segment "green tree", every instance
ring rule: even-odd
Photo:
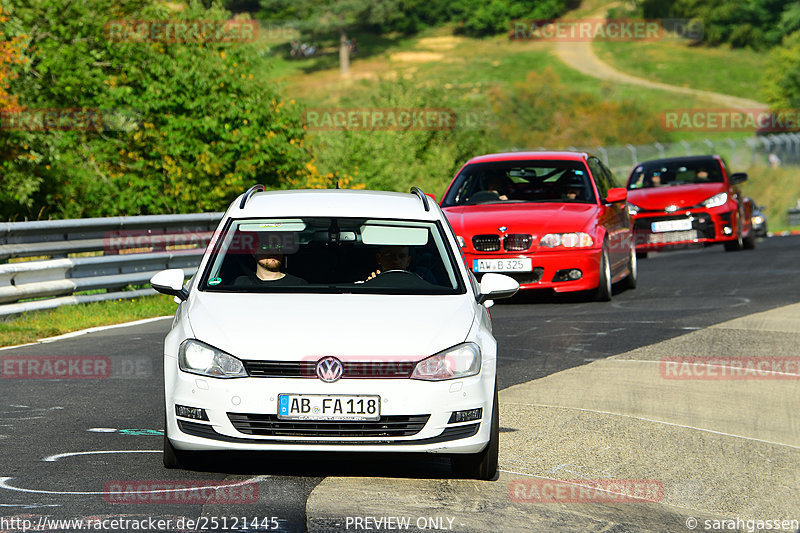
[[[305,146],[299,106],[284,99],[277,86],[253,75],[268,70],[271,60],[261,56],[253,44],[234,37],[221,40],[207,33],[206,37],[173,39],[141,38],[120,29],[119,21],[172,21],[192,24],[201,21],[227,21],[231,15],[217,6],[208,9],[195,1],[177,11],[162,2],[134,0],[85,0],[58,4],[48,0],[26,0],[12,13],[21,27],[29,29],[29,56],[33,59],[10,84],[27,109],[95,109],[102,128],[70,128],[66,131],[20,131],[12,146],[20,156],[3,164],[7,176],[32,175],[41,181],[32,204],[17,203],[16,209],[1,214],[5,218],[18,214],[37,218],[43,208],[45,216],[67,217],[186,212],[224,209],[232,196],[258,180],[271,187],[283,187],[306,172],[310,154]]]
[[[800,2],[783,0],[749,0],[745,2],[738,0],[639,0],[639,5],[645,17],[652,18],[664,17],[697,19],[702,21],[704,26],[704,40],[711,44],[728,43],[736,47],[751,47],[756,49],[774,46],[779,43],[783,37],[798,27],[800,12]]]
[[[339,63],[341,75],[349,73],[350,56],[349,37],[355,31],[375,28],[377,26],[388,26],[401,17],[399,0],[261,0],[262,14],[271,20],[290,20],[297,23],[298,29],[307,33],[322,34],[338,34]]]
[[[764,92],[767,102],[773,110],[779,111],[781,110],[800,109],[800,31],[796,31],[784,40],[782,45],[772,50],[764,73]]]
[[[320,171],[343,178],[348,185],[351,179],[364,183],[368,188],[407,192],[411,186],[419,186],[427,192],[441,193],[461,164],[474,155],[494,151],[497,147],[493,142],[491,117],[466,97],[437,87],[431,87],[401,79],[392,81],[382,80],[367,102],[357,96],[340,102],[341,107],[405,110],[449,109],[455,112],[455,120],[447,125],[453,127],[427,131],[411,128],[397,131],[375,130],[326,131],[309,135],[309,142],[315,152]]]

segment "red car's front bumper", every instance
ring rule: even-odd
[[[518,281],[521,289],[551,289],[557,292],[569,292],[595,289],[599,285],[601,253],[601,248],[593,249],[582,249],[547,251],[538,251],[534,253],[485,253],[464,251],[467,266],[479,277],[485,272],[475,272],[475,259],[498,259],[531,258],[533,270],[528,272],[493,271],[508,275]],[[581,279],[558,281],[558,274],[573,269],[581,270]]]
[[[736,211],[725,206],[718,208],[695,208],[671,213],[650,211],[633,215],[634,237],[637,251],[642,252],[660,250],[666,248],[670,249],[718,243],[735,240],[737,236],[737,222]],[[679,224],[683,224],[686,229],[659,231],[654,231],[654,223],[664,222],[673,221]]]

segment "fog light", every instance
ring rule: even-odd
[[[175,409],[176,415],[180,417],[193,419],[200,420],[209,421],[205,410],[201,408],[189,407],[175,404]]]
[[[723,229],[723,233],[726,235],[731,235],[733,232],[731,227],[729,226],[725,226],[721,229]]]
[[[459,423],[482,419],[482,408],[460,411],[452,412],[450,417],[447,424]]]
[[[557,271],[553,279],[553,282],[557,282],[572,281],[577,280],[582,278],[582,271],[578,269],[565,269]]]

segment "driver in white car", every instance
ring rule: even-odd
[[[383,272],[387,272],[395,270],[414,272],[427,282],[437,284],[438,282],[432,272],[426,268],[420,267],[413,270],[409,270],[411,259],[410,251],[408,246],[382,246],[376,254],[376,260],[380,268],[370,273],[366,280],[368,281],[374,278]]]

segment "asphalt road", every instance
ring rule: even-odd
[[[448,463],[435,458],[314,456],[277,454],[234,454],[209,460],[200,471],[168,471],[161,467],[161,431],[163,423],[162,341],[170,320],[161,320],[135,326],[107,330],[63,340],[0,351],[0,359],[36,356],[44,363],[47,356],[95,356],[96,377],[87,379],[0,379],[0,531],[23,530],[9,518],[38,520],[43,516],[64,519],[87,517],[163,518],[226,517],[231,527],[235,517],[277,518],[266,522],[270,530],[306,531],[306,500],[313,489],[328,476],[360,476],[419,480],[451,478]],[[652,255],[640,263],[639,289],[617,293],[611,303],[582,302],[570,297],[522,296],[494,306],[491,311],[500,348],[499,385],[503,389],[711,326],[724,321],[800,301],[800,237],[778,237],[759,242],[756,250],[725,254],[721,247]],[[163,501],[164,493],[156,493],[137,503],[126,503],[109,496],[109,490],[135,480],[153,484],[205,480],[257,484],[258,497],[255,503],[241,503],[234,492],[230,504],[205,504]]]

